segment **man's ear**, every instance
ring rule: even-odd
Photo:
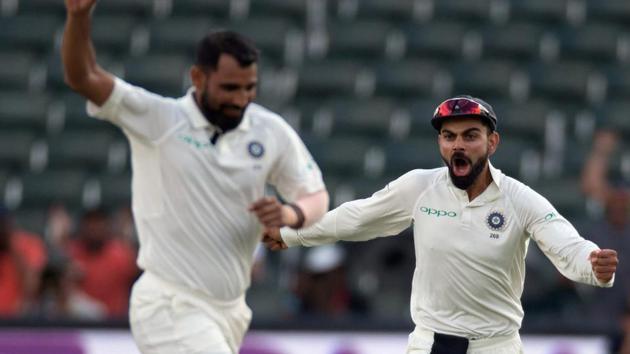
[[[190,74],[191,80],[192,83],[195,88],[196,92],[201,92],[203,91],[206,84],[207,76],[208,75],[205,70],[200,67],[196,65],[193,65],[190,70]]]
[[[498,132],[494,131],[488,137],[488,151],[489,155],[493,155],[497,149],[500,142],[500,136]]]

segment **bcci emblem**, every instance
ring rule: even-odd
[[[257,141],[253,141],[248,144],[248,151],[251,156],[255,158],[259,158],[263,156],[265,151],[263,145]]]
[[[506,219],[504,215],[502,213],[495,211],[493,211],[487,216],[486,223],[489,228],[494,231],[503,231],[505,227],[506,223]]]

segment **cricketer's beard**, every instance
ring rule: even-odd
[[[471,186],[474,183],[481,173],[486,165],[490,154],[487,154],[481,158],[473,165],[471,160],[462,153],[460,152],[455,152],[451,158],[450,164],[443,156],[443,160],[448,167],[449,173],[451,180],[456,187],[460,189],[465,190]],[[468,163],[472,165],[471,171],[467,175],[463,176],[456,176],[453,171],[453,159],[458,158],[468,161]]]
[[[206,118],[209,122],[220,129],[221,133],[225,133],[236,128],[242,120],[246,107],[240,107],[232,105],[221,105],[218,110],[212,109],[210,106],[209,101],[208,90],[204,90],[198,103],[199,107]],[[225,115],[222,111],[229,108],[238,109],[242,111],[239,117],[232,117]]]

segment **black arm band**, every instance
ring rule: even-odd
[[[288,225],[290,228],[295,229],[301,229],[304,224],[305,220],[305,216],[301,208],[297,205],[293,203],[287,203],[286,205],[292,208],[296,214],[297,218],[297,219],[296,223],[292,225]]]

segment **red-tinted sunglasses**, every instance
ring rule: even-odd
[[[434,113],[434,118],[446,117],[450,116],[471,115],[478,115],[491,116],[490,111],[480,104],[472,100],[465,98],[456,98],[454,99],[450,99],[445,101],[439,105]]]
[[[479,116],[486,119],[491,126],[492,130],[496,130],[496,123],[497,123],[495,114],[481,103],[471,98],[463,97],[454,97],[443,102],[436,108],[431,122],[433,127],[439,131],[443,117],[444,118],[459,116]]]

